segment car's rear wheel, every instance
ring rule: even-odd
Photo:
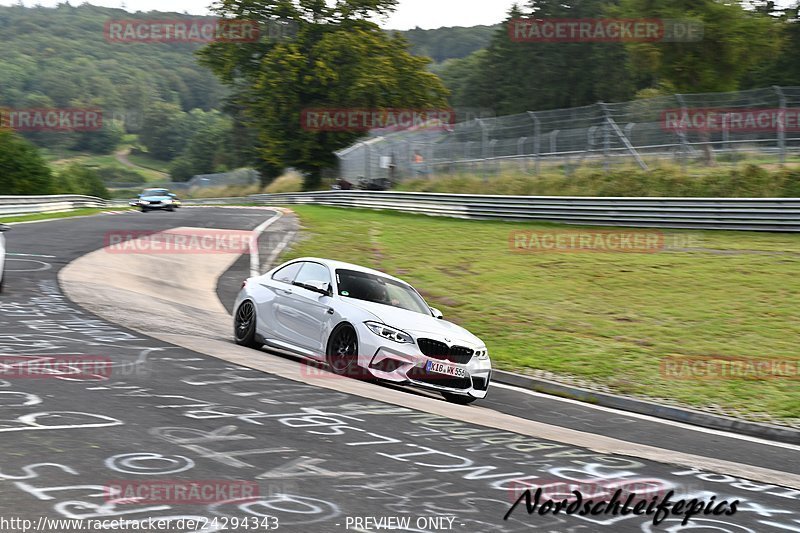
[[[148,210],[148,209],[144,207],[140,207],[140,211],[143,213],[147,212]]]
[[[240,345],[256,349],[260,349],[263,345],[256,340],[256,332],[255,328],[256,320],[256,312],[254,304],[249,300],[245,300],[236,311],[234,321],[234,328],[235,342]]]
[[[447,392],[442,392],[443,397],[449,402],[462,405],[466,405],[471,403],[478,399],[474,397],[466,395],[455,394]]]
[[[327,345],[326,356],[326,360],[333,372],[339,375],[357,378],[361,373],[357,364],[358,354],[358,339],[354,328],[347,323],[336,328],[331,335]]]

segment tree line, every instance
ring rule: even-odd
[[[797,7],[778,9],[773,2],[734,2],[711,0],[534,0],[511,10],[505,23],[496,30],[488,46],[463,58],[447,60],[435,69],[451,92],[451,105],[489,109],[499,115],[589,105],[600,101],[615,102],[665,94],[716,92],[767,86],[800,84],[800,60],[796,53],[800,40],[800,24],[797,19]],[[508,25],[512,20],[527,17],[562,19],[656,19],[695,24],[702,28],[702,40],[690,42],[514,42],[509,35]]]
[[[190,43],[108,43],[103,37],[103,25],[109,18],[176,18],[177,14],[137,13],[91,6],[46,8],[0,7],[0,37],[7,52],[0,60],[0,105],[22,107],[93,106],[122,111],[118,120],[110,120],[103,132],[64,134],[33,132],[24,135],[39,146],[59,145],[106,154],[127,133],[135,133],[149,156],[170,162],[169,171],[174,179],[247,165],[257,168],[267,182],[291,166],[305,174],[307,188],[317,187],[324,173],[336,164],[335,151],[353,143],[365,134],[358,131],[311,131],[301,126],[302,111],[312,108],[479,108],[498,115],[634,99],[661,94],[723,91],[772,85],[800,85],[800,61],[794,52],[800,43],[797,7],[779,9],[772,1],[666,0],[530,0],[512,8],[501,25],[401,32],[384,31],[374,21],[396,8],[396,0],[342,0],[336,3],[275,0],[227,0],[217,5],[217,16],[292,23],[296,31],[287,38],[264,37],[255,42],[216,42],[203,46]],[[550,43],[516,42],[509,37],[508,22],[530,16],[541,18],[628,18],[681,20],[701,24],[704,37],[698,42],[580,42]]]

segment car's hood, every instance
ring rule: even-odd
[[[402,330],[416,337],[430,335],[447,338],[450,344],[466,344],[472,346],[483,345],[482,341],[465,329],[453,323],[427,315],[391,306],[344,297],[342,297],[347,303],[368,312],[385,324]]]

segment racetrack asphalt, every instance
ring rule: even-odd
[[[270,375],[175,346],[103,320],[69,301],[58,286],[57,273],[68,263],[102,247],[107,232],[125,229],[160,231],[177,226],[252,230],[272,214],[266,210],[193,208],[171,213],[132,213],[19,225],[8,233],[9,262],[6,291],[0,298],[0,353],[19,357],[66,354],[111,358],[114,366],[110,380],[73,380],[66,377],[0,380],[0,527],[2,518],[120,518],[140,521],[153,517],[193,516],[219,520],[270,515],[278,517],[280,531],[363,531],[372,529],[354,519],[369,517],[409,517],[412,525],[398,531],[634,531],[677,531],[680,518],[671,518],[655,528],[646,516],[528,516],[522,507],[504,521],[515,486],[559,481],[591,479],[650,486],[661,492],[672,488],[680,497],[741,500],[735,516],[698,515],[689,522],[697,528],[724,528],[730,531],[783,531],[800,529],[800,491],[652,461],[604,453],[476,425]],[[493,386],[488,399],[475,405],[517,417],[678,451],[796,474],[800,463],[796,449],[685,428]],[[104,487],[119,481],[161,481],[178,479],[258,482],[260,498],[216,504],[131,503],[107,502]],[[249,271],[248,259],[236,259],[218,280],[217,293],[227,307]],[[292,226],[286,220],[264,236],[262,259]],[[73,531],[65,526],[42,531]],[[124,308],[124,300],[106,304]],[[169,285],[169,279],[149,280]]]

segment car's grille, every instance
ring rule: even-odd
[[[473,353],[472,349],[460,346],[456,346],[448,347],[445,343],[431,339],[423,338],[419,338],[417,342],[423,354],[429,357],[441,360],[448,360],[454,363],[461,364],[465,364],[469,362],[472,357]]]
[[[457,377],[427,372],[424,367],[414,367],[407,373],[407,377],[412,380],[439,386],[457,389],[469,389],[471,386],[471,380],[468,378]]]

